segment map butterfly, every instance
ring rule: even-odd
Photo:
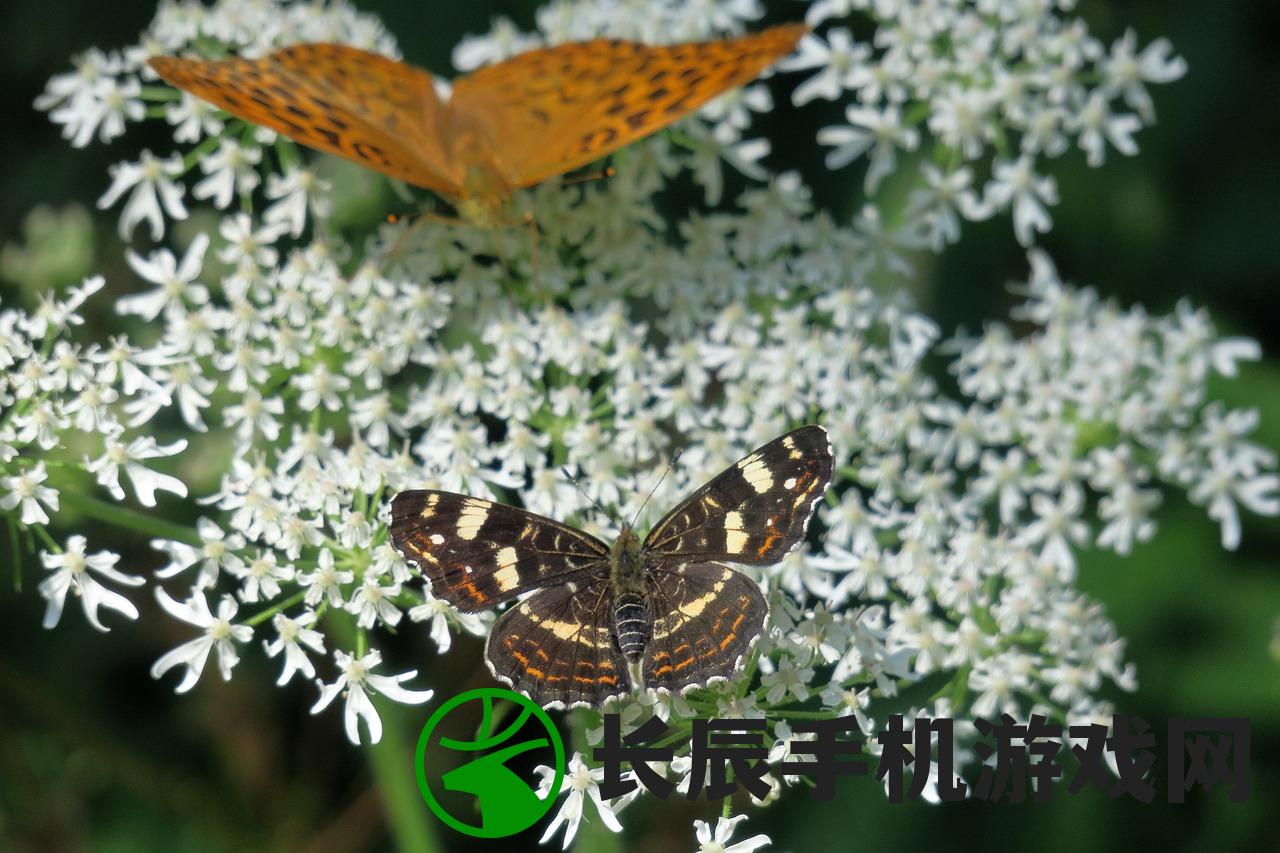
[[[395,547],[430,578],[433,593],[465,613],[491,608],[531,592],[501,614],[491,631],[484,656],[493,676],[546,707],[601,706],[608,699],[645,687],[677,692],[732,676],[763,630],[770,608],[755,582],[724,564],[769,565],[779,561],[803,540],[809,519],[832,476],[833,458],[826,430],[810,424],[772,440],[729,467],[668,513],[641,539],[625,524],[611,547],[584,532],[527,511],[475,497],[433,490],[406,490],[393,498],[390,534]]]

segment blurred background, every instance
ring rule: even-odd
[[[251,653],[230,685],[208,676],[186,697],[148,677],[151,662],[190,634],[143,599],[145,633],[122,622],[104,639],[73,612],[56,631],[42,631],[37,566],[28,560],[21,591],[14,590],[12,565],[0,576],[0,850],[392,850],[365,757],[341,737],[336,709],[312,718],[313,685],[274,688],[275,668]],[[889,805],[874,781],[846,780],[835,803],[819,804],[801,792],[752,818],[751,832],[766,832],[781,850],[1088,849],[1274,849],[1280,828],[1280,525],[1246,517],[1243,546],[1233,555],[1221,551],[1217,525],[1175,495],[1164,505],[1160,535],[1127,559],[1092,552],[1080,559],[1080,587],[1105,605],[1139,670],[1138,693],[1113,697],[1121,710],[1148,718],[1160,734],[1170,716],[1245,716],[1252,724],[1253,793],[1248,804],[1231,804],[1225,793],[1191,794],[1185,806],[1118,801],[1092,791],[1068,798],[1060,788],[1049,805]],[[1214,4],[1184,0],[1081,0],[1077,11],[1106,43],[1133,26],[1141,44],[1166,35],[1191,68],[1181,82],[1152,88],[1160,123],[1139,135],[1140,156],[1125,159],[1111,151],[1104,169],[1088,169],[1077,152],[1053,163],[1062,199],[1045,243],[1065,277],[1120,301],[1167,313],[1183,296],[1209,308],[1221,332],[1260,339],[1268,357],[1216,391],[1230,405],[1262,409],[1261,443],[1280,448],[1280,326],[1274,306],[1280,275],[1280,109],[1280,5],[1268,0]],[[31,103],[50,76],[68,69],[73,53],[128,44],[149,21],[155,6],[144,2],[6,0],[0,12],[0,52],[6,133],[0,136],[0,243],[20,241],[29,212],[40,206],[83,205],[94,237],[92,250],[49,271],[50,285],[64,285],[95,269],[119,292],[135,289],[115,233],[116,213],[96,214],[91,205],[107,186],[107,166],[140,147],[135,139],[73,151]],[[1026,276],[1027,264],[1006,217],[966,228],[963,240],[936,259],[917,298],[949,332],[1008,316],[1007,281]],[[498,13],[531,27],[534,2],[362,0],[357,5],[381,16],[411,62],[451,76],[450,49],[463,35],[483,31]],[[813,131],[841,119],[841,110],[822,101],[794,110],[785,95],[803,77],[783,74],[772,81],[779,107],[763,129],[775,141],[771,167],[801,169],[822,205],[845,218],[861,204],[860,173],[826,174]],[[718,810],[704,805],[643,803],[630,812],[625,850],[693,849],[692,818],[713,819]],[[400,638],[429,668],[429,683],[479,686],[477,642],[437,660],[422,630]],[[141,538],[123,551],[122,570],[149,574],[158,557]],[[801,17],[800,3],[769,2],[770,22]],[[434,823],[443,849],[483,849]],[[91,541],[127,541],[123,532],[85,530]],[[400,722],[416,731],[426,714],[411,708]],[[0,281],[3,302],[28,298]],[[591,833],[586,850],[614,841]]]

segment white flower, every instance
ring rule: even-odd
[[[242,197],[252,193],[262,179],[255,168],[261,159],[261,149],[254,147],[244,148],[235,139],[223,138],[217,151],[200,158],[200,166],[206,177],[193,188],[192,195],[198,199],[210,199],[215,206],[221,209],[227,208],[237,194]]]
[[[461,613],[446,602],[436,598],[427,592],[425,602],[410,609],[409,616],[412,621],[418,622],[430,620],[429,636],[436,645],[439,653],[444,654],[450,650],[452,638],[451,622],[455,623],[463,630],[475,636],[482,636],[486,628],[485,623],[478,614]]]
[[[244,643],[251,639],[253,631],[250,626],[233,624],[232,620],[238,608],[232,596],[224,596],[220,599],[216,618],[210,611],[204,594],[196,591],[186,602],[180,603],[171,598],[162,588],[156,587],[156,597],[163,609],[175,618],[202,629],[203,635],[179,646],[160,657],[151,668],[151,677],[158,679],[175,666],[186,666],[186,672],[174,692],[183,693],[189,691],[199,680],[211,651],[216,650],[220,672],[224,680],[230,680],[232,670],[239,660],[233,643]]]
[[[317,679],[321,695],[310,711],[314,715],[328,707],[337,696],[345,693],[344,725],[347,736],[351,743],[360,745],[359,721],[364,720],[370,743],[379,743],[382,733],[381,720],[370,698],[369,692],[379,693],[394,701],[406,704],[420,704],[430,700],[434,690],[412,691],[400,686],[402,682],[416,677],[418,671],[414,670],[391,676],[378,675],[370,671],[382,664],[380,652],[373,650],[358,659],[346,652],[335,648],[333,658],[342,672],[332,684],[326,685]]]
[[[815,672],[812,668],[796,666],[790,656],[784,656],[778,663],[775,671],[762,675],[762,685],[767,689],[766,700],[772,704],[780,704],[789,693],[797,701],[804,702],[809,696],[808,683],[814,678]]]
[[[120,314],[136,314],[148,321],[153,320],[164,310],[183,311],[189,306],[203,306],[209,299],[208,289],[194,280],[201,272],[205,252],[209,244],[208,235],[201,233],[193,239],[179,264],[168,249],[158,249],[146,260],[130,249],[125,255],[131,268],[143,279],[158,286],[155,290],[120,298],[115,307]]]
[[[747,815],[738,815],[731,818],[719,817],[713,830],[707,822],[700,820],[693,821],[699,847],[695,853],[750,853],[772,843],[765,834],[758,834],[738,842],[730,844],[730,840],[737,826],[747,819]]]
[[[295,574],[293,566],[278,564],[275,551],[260,551],[246,562],[238,561],[227,565],[228,572],[241,579],[243,583],[238,594],[241,601],[245,603],[273,600],[281,594],[281,583],[291,581]]]
[[[274,201],[263,211],[263,219],[266,224],[283,226],[294,237],[300,236],[306,224],[308,209],[315,217],[323,219],[328,216],[331,205],[326,193],[330,188],[330,183],[319,179],[314,170],[291,166],[282,177],[274,173],[267,176],[266,196]]]
[[[919,132],[915,128],[903,126],[900,111],[896,106],[891,106],[882,111],[850,105],[845,112],[851,126],[837,126],[822,128],[817,135],[818,144],[835,146],[833,150],[825,158],[827,169],[841,169],[869,150],[873,151],[865,178],[864,191],[869,195],[874,194],[881,180],[893,172],[896,165],[896,148],[913,152],[919,144]]]
[[[315,678],[315,669],[303,645],[320,655],[324,653],[324,634],[310,627],[316,622],[317,616],[313,610],[307,610],[295,619],[278,612],[274,617],[272,623],[277,632],[277,638],[263,644],[268,657],[274,658],[284,651],[283,669],[275,684],[282,686],[290,681],[295,672],[299,672],[307,679]]]
[[[1050,229],[1052,222],[1045,205],[1053,205],[1057,203],[1056,183],[1052,177],[1036,175],[1032,168],[1032,160],[1024,156],[1013,162],[996,162],[994,178],[987,184],[985,203],[994,209],[1002,209],[1012,202],[1015,234],[1022,246],[1032,246],[1035,232],[1045,233]]]
[[[1233,550],[1238,548],[1241,538],[1241,527],[1237,506],[1237,501],[1256,514],[1271,516],[1280,514],[1280,478],[1273,474],[1250,476],[1241,471],[1228,454],[1217,453],[1211,455],[1209,468],[1191,490],[1188,497],[1197,504],[1207,504],[1209,517],[1219,522],[1221,531],[1221,542],[1224,549]]]
[[[567,797],[541,837],[539,843],[544,845],[563,828],[565,833],[562,848],[567,850],[572,843],[584,814],[585,801],[589,798],[603,824],[614,833],[621,832],[622,827],[615,814],[635,798],[639,792],[638,788],[621,797],[605,802],[600,795],[599,786],[604,777],[603,768],[589,768],[579,754],[575,753],[570,760],[559,792],[550,792],[551,785],[554,780],[554,769],[544,766],[537,767],[537,772],[543,777],[537,794],[541,798],[567,792]],[[624,774],[624,778],[630,778],[629,772]]]
[[[1136,115],[1111,113],[1107,96],[1100,90],[1090,95],[1077,119],[1081,130],[1079,144],[1086,153],[1088,165],[1095,167],[1101,166],[1105,160],[1106,143],[1108,142],[1122,154],[1132,156],[1139,151],[1132,135],[1142,128],[1142,123]]]
[[[1083,508],[1083,497],[1080,489],[1067,489],[1058,500],[1044,494],[1037,494],[1032,497],[1032,508],[1038,518],[1026,526],[1018,538],[1028,546],[1038,544],[1042,545],[1040,558],[1068,573],[1075,573],[1075,560],[1071,545],[1082,546],[1089,541],[1089,525],[1078,517]]]
[[[142,460],[174,456],[186,449],[187,439],[180,439],[168,445],[159,445],[152,436],[139,436],[126,445],[112,435],[105,438],[105,453],[93,461],[87,460],[87,470],[97,475],[97,482],[106,487],[117,500],[123,500],[126,494],[120,484],[119,475],[122,466],[128,476],[139,503],[149,507],[156,506],[155,491],[167,491],[184,498],[187,494],[186,484],[173,476],[153,471],[138,462]]]
[[[336,569],[334,553],[328,547],[319,551],[316,568],[311,574],[298,574],[298,581],[306,587],[305,602],[310,607],[317,607],[323,598],[327,600],[329,607],[346,607],[342,587],[354,580],[354,572]]]
[[[11,510],[21,505],[21,522],[26,525],[41,524],[48,524],[50,519],[44,508],[57,512],[59,506],[58,491],[50,487],[42,485],[47,479],[45,464],[42,459],[25,472],[18,474],[0,478],[5,493],[0,498],[0,509]]]
[[[238,213],[233,216],[223,219],[218,231],[227,244],[218,251],[218,259],[231,266],[236,266],[246,263],[267,267],[274,265],[278,258],[278,251],[271,245],[286,232],[286,226],[282,224],[264,224],[255,229],[251,218],[246,213]]]
[[[1114,494],[1101,498],[1098,517],[1109,522],[1098,535],[1096,544],[1100,547],[1109,547],[1121,554],[1129,554],[1134,542],[1145,542],[1150,540],[1156,532],[1156,524],[1149,513],[1160,504],[1160,494],[1157,490],[1137,488],[1130,483],[1122,483],[1115,489]]]
[[[170,103],[165,106],[165,116],[167,121],[174,126],[173,139],[180,143],[195,143],[203,137],[217,137],[223,131],[222,111],[215,105],[184,91],[179,101]]]
[[[993,133],[994,124],[990,119],[990,114],[996,103],[991,92],[976,88],[968,88],[957,85],[951,87],[939,97],[928,120],[928,128],[950,148],[959,151],[965,160],[973,160],[980,156]]]
[[[168,554],[171,561],[164,567],[155,571],[156,578],[170,579],[194,566],[198,566],[197,576],[193,584],[193,589],[206,589],[215,586],[223,568],[236,575],[240,570],[241,560],[234,552],[245,547],[245,540],[238,533],[227,534],[212,520],[202,517],[197,520],[196,530],[202,545],[198,548],[183,542],[159,539],[152,540],[151,546]]]
[[[362,583],[347,606],[349,612],[357,614],[357,624],[362,628],[370,628],[378,621],[390,626],[396,626],[403,615],[393,599],[400,594],[401,586],[397,581],[383,586],[381,578],[374,572],[370,571],[365,574]]]
[[[818,97],[830,100],[838,98],[845,90],[857,88],[869,75],[867,67],[871,52],[868,46],[854,43],[848,29],[834,28],[826,34],[826,43],[819,34],[809,33],[801,38],[795,53],[779,62],[778,68],[786,71],[819,69],[814,75],[797,86],[792,95],[793,105],[800,106]]]
[[[106,143],[124,134],[126,121],[139,121],[145,116],[145,104],[140,100],[141,86],[137,79],[128,79],[122,82],[111,78],[100,78],[87,88],[81,89],[50,113],[51,120],[63,125],[63,137],[70,140],[73,147],[83,147],[89,144],[96,132],[100,142]]]
[[[70,101],[92,96],[93,91],[104,79],[121,73],[120,55],[105,53],[97,48],[91,48],[73,59],[76,71],[56,75],[49,81],[44,92],[35,99],[33,106],[39,110],[48,110]]]
[[[68,538],[66,550],[61,553],[44,553],[41,558],[45,568],[55,572],[39,584],[39,592],[48,602],[43,622],[44,628],[54,628],[60,620],[68,591],[79,597],[86,618],[94,628],[105,633],[109,630],[100,620],[97,612],[99,607],[117,611],[130,619],[137,619],[138,611],[128,599],[99,583],[91,573],[95,573],[106,579],[129,586],[136,586],[144,584],[144,578],[122,573],[114,568],[120,556],[105,550],[89,556],[86,552],[87,539],[79,534]]]
[[[182,201],[183,187],[171,180],[183,173],[182,159],[176,155],[162,161],[144,149],[138,163],[121,162],[111,167],[112,184],[96,204],[101,210],[113,206],[127,191],[133,190],[121,213],[119,232],[122,239],[128,239],[137,223],[145,220],[149,223],[152,240],[160,240],[164,234],[164,215],[179,220],[187,218],[188,213]]]
[[[1186,73],[1187,63],[1182,58],[1170,55],[1172,51],[1172,44],[1166,38],[1158,38],[1144,48],[1140,53],[1136,53],[1136,33],[1129,28],[1120,39],[1112,45],[1111,53],[1104,65],[1108,88],[1123,94],[1125,102],[1137,111],[1145,122],[1153,122],[1155,115],[1153,105],[1144,83],[1168,83],[1178,79]]]

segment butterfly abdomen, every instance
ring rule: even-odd
[[[651,615],[647,596],[639,592],[624,591],[616,594],[613,605],[613,627],[619,648],[625,657],[632,662],[637,662],[642,658],[651,630]]]

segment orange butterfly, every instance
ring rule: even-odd
[[[321,43],[294,45],[259,59],[200,60],[155,56],[148,63],[166,81],[216,105],[239,118],[271,128],[289,138],[447,197],[465,219],[488,227],[501,224],[503,206],[515,190],[582,167],[689,114],[719,94],[750,81],[791,49],[808,27],[788,24],[734,39],[658,46],[600,38],[534,50],[455,79],[448,102],[439,99],[431,75],[421,69],[346,45]]]

